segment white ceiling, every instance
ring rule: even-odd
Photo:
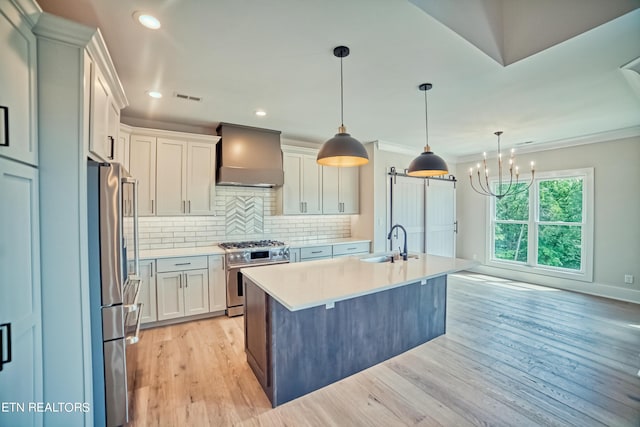
[[[434,83],[429,95],[429,140],[435,152],[444,156],[461,156],[495,149],[494,131],[503,130],[504,148],[528,141],[538,144],[640,126],[640,98],[620,68],[640,57],[640,0],[569,0],[560,8],[555,0],[458,0],[457,7],[441,8],[435,0],[215,0],[38,0],[45,11],[101,28],[130,104],[122,113],[126,117],[150,119],[213,128],[221,121],[281,130],[284,137],[321,143],[335,133],[339,124],[339,60],[331,54],[335,45],[349,45],[352,54],[344,60],[345,96],[345,126],[360,141],[382,140],[411,148],[417,155],[424,143],[424,97],[417,87],[422,82]],[[163,27],[157,31],[144,29],[131,18],[137,10],[150,12],[159,18]],[[175,92],[204,97],[200,104],[173,98]],[[154,89],[166,94],[160,101],[149,98],[145,92]],[[261,119],[253,114],[259,108],[269,113]]]

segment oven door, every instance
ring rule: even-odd
[[[240,270],[244,268],[248,268],[269,265],[288,263],[290,261],[278,261],[274,262],[268,262],[259,264],[234,266],[227,269],[227,275],[226,279],[227,287],[227,312],[228,316],[236,316],[244,314],[244,294],[242,278]]]

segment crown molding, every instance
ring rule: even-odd
[[[26,19],[31,27],[35,26],[39,18],[43,11],[39,5],[33,0],[10,0],[14,5]]]
[[[65,43],[82,48],[87,46],[91,39],[98,30],[90,27],[44,12],[40,16],[32,31],[38,36]]]
[[[516,146],[517,154],[533,153],[577,146],[631,138],[640,136],[640,126],[633,126],[631,127],[607,131],[567,138],[538,143],[527,146]],[[483,153],[476,153],[457,157],[457,162],[461,163],[477,161],[479,157]],[[492,154],[490,151],[486,154]]]
[[[415,151],[410,148],[396,144],[386,141],[380,140],[377,140],[370,142],[376,145],[375,146],[378,150],[408,155],[414,157],[418,155],[421,151]]]
[[[163,138],[203,142],[216,143],[220,140],[220,136],[212,135],[190,133],[148,128],[138,127],[121,124],[121,127],[126,126],[132,135],[140,135]]]
[[[282,151],[288,153],[303,154],[317,156],[319,149],[317,148],[313,148],[304,146],[292,145],[288,145],[286,144],[281,146]],[[286,142],[294,142],[290,140]]]
[[[119,108],[122,109],[129,105],[128,99],[127,99],[122,85],[118,77],[117,72],[114,66],[106,44],[100,30],[96,29],[94,36],[92,37],[87,46],[87,50],[92,58],[97,63],[101,70],[104,78],[106,79],[111,90],[111,94],[115,100]]]

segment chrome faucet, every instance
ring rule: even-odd
[[[396,224],[391,227],[387,237],[389,241],[390,240],[392,239],[392,234],[395,228],[400,228],[404,233],[404,247],[403,252],[400,253],[404,262],[408,260],[407,239],[407,232],[405,228],[401,225],[400,224]]]

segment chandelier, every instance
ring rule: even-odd
[[[494,196],[499,200],[506,196],[521,193],[528,190],[531,186],[534,180],[535,171],[533,160],[530,164],[531,168],[531,179],[527,186],[522,188],[518,188],[519,180],[519,167],[515,165],[514,149],[510,150],[509,165],[508,187],[506,186],[507,178],[503,176],[503,163],[502,154],[500,146],[500,138],[502,131],[493,132],[498,138],[498,158],[498,185],[495,191],[491,191],[491,186],[489,182],[489,170],[487,164],[487,155],[485,151],[483,154],[484,158],[482,164],[478,163],[476,170],[478,181],[478,186],[474,186],[473,167],[469,169],[469,176],[472,189],[479,194],[487,196]],[[484,178],[481,177],[481,165],[483,170]],[[514,180],[514,173],[515,175],[515,183]]]

